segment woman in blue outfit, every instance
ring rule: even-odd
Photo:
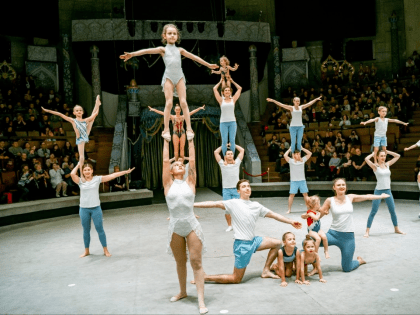
[[[273,99],[267,98],[267,102],[272,102],[278,106],[286,109],[291,111],[292,118],[289,129],[291,137],[291,152],[293,153],[297,147],[300,152],[303,135],[304,126],[302,120],[302,110],[312,105],[318,101],[322,99],[322,95],[306,104],[300,106],[300,98],[296,96],[293,100],[293,106],[283,104]]]
[[[107,247],[106,237],[103,226],[103,219],[102,210],[100,205],[99,190],[100,183],[107,182],[123,175],[131,173],[134,168],[104,176],[93,176],[93,168],[91,164],[87,163],[81,167],[83,175],[82,177],[77,176],[77,172],[80,166],[79,164],[72,170],[71,175],[72,179],[80,188],[80,204],[79,213],[83,229],[83,236],[85,248],[85,252],[79,257],[84,257],[90,254],[89,250],[90,240],[91,219],[93,219],[96,231],[98,232],[99,238],[104,250],[104,255],[110,257],[111,255],[108,250]]]
[[[353,257],[355,249],[355,240],[354,233],[355,229],[353,221],[353,202],[360,202],[368,200],[375,200],[389,198],[388,194],[383,193],[380,195],[358,195],[352,194],[346,195],[346,182],[343,178],[338,178],[333,181],[333,191],[335,192],[335,196],[327,199],[320,209],[321,214],[321,218],[326,215],[331,211],[332,215],[332,222],[329,231],[326,233],[328,241],[328,246],[336,246],[340,248],[342,260],[341,264],[344,272],[350,272],[357,268],[361,265],[367,263],[358,255],[357,260],[353,260]],[[308,218],[307,213],[300,216],[304,219]]]
[[[365,158],[366,163],[372,168],[376,177],[377,181],[376,187],[374,191],[374,195],[380,195],[383,193],[390,195],[390,197],[385,199],[394,227],[395,233],[400,234],[406,234],[400,230],[399,231],[398,225],[397,218],[395,210],[395,205],[393,197],[391,190],[391,175],[390,166],[397,162],[400,157],[400,155],[394,152],[388,151],[379,151],[377,158],[378,163],[376,164],[372,163],[371,159],[375,153],[374,152]],[[369,234],[372,223],[375,216],[378,211],[381,200],[374,200],[372,203],[372,209],[370,214],[368,218],[366,232],[364,237],[369,237]],[[386,162],[387,153],[394,157],[388,162]]]
[[[227,149],[227,145],[230,141],[231,146],[230,147],[234,155],[236,146],[235,143],[236,133],[237,127],[235,115],[235,105],[241,94],[242,87],[237,84],[230,78],[230,82],[234,84],[237,89],[236,93],[232,96],[233,89],[229,86],[225,86],[219,95],[218,88],[223,83],[223,79],[213,88],[214,94],[216,99],[220,105],[221,110],[220,125],[220,131],[222,139],[222,152],[225,156]]]

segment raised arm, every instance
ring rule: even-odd
[[[236,63],[234,67],[228,66],[226,67],[231,71],[236,71],[238,69],[239,65],[237,64]]]
[[[125,62],[135,56],[139,56],[147,54],[159,54],[162,56],[163,56],[165,52],[165,48],[161,46],[154,48],[143,49],[135,52],[128,53],[130,52],[124,52],[124,55],[120,55],[119,58],[124,60],[124,62]]]
[[[366,156],[365,161],[372,169],[375,173],[377,169],[377,168],[375,164],[373,163],[372,163],[371,159],[374,155],[376,153],[372,152],[370,155]]]
[[[42,107],[41,107],[43,111],[47,112],[48,113],[52,113],[50,114],[56,115],[69,122],[73,123],[72,118],[69,117],[63,114],[56,111],[49,110]]]
[[[220,70],[212,70],[211,73],[214,74],[221,74],[221,70],[222,72],[221,68]]]
[[[293,111],[293,106],[283,104],[273,99],[269,98],[266,98],[267,102],[271,102],[275,104],[280,107],[284,108],[290,111]]]
[[[201,58],[189,52],[182,48],[178,48],[180,49],[181,56],[182,55],[199,63],[211,69],[216,69],[220,67],[216,64],[211,64],[207,62]]]
[[[285,161],[289,163],[290,158],[289,156],[290,150],[291,152],[291,147],[289,147],[289,148],[284,154],[284,159],[287,160]]]
[[[370,194],[364,195],[359,195],[351,194],[347,195],[353,203],[354,202],[360,202],[370,200],[386,199],[386,198],[390,197],[390,195],[383,193],[380,195],[374,195]]]
[[[265,217],[272,218],[280,222],[286,223],[292,225],[294,228],[299,229],[303,226],[302,225],[299,221],[295,221],[285,217],[279,214],[272,211],[269,211],[266,215]]]
[[[320,214],[321,212],[320,219],[324,216],[329,214],[329,212],[331,204],[330,198],[327,198],[322,206],[319,210]]]
[[[221,79],[218,84],[216,84],[213,88],[214,95],[219,104],[221,105],[222,101],[222,98],[219,92],[218,93],[218,89],[221,83],[222,83],[222,79]]]
[[[202,202],[194,203],[194,207],[199,208],[218,208],[223,210],[227,210],[226,209],[222,201],[209,201],[205,202]]]
[[[302,109],[304,109],[311,106],[315,103],[321,100],[322,98],[322,96],[319,96],[319,97],[303,105],[302,104]]]
[[[301,147],[302,151],[306,153],[306,156],[305,156],[308,162],[312,155],[312,152],[302,147],[302,149]]]
[[[407,123],[401,121],[397,119],[388,119],[389,124],[390,123],[394,123],[401,124],[406,126],[410,123],[407,122]]]
[[[190,116],[196,113],[201,110],[205,110],[205,105],[203,105],[203,106],[196,109],[190,112]]]
[[[238,156],[236,157],[239,158],[241,160],[243,160],[245,152],[245,149],[240,146],[236,144],[235,146],[236,148],[239,152]]]
[[[164,112],[160,111],[149,106],[148,105],[149,110],[161,115],[164,116]]]
[[[80,162],[75,166],[77,167],[74,167],[70,174],[72,179],[74,183],[79,184],[80,180],[79,176],[77,176],[77,172],[79,169]]]
[[[162,176],[162,180],[165,191],[165,196],[167,192],[166,190],[169,189],[173,181],[172,178],[170,167],[171,165],[169,155],[169,142],[166,140],[164,140],[163,153],[163,161]]]
[[[102,183],[107,182],[123,175],[125,175],[131,173],[135,168],[136,167],[127,170],[114,173],[108,175],[102,176],[102,180],[101,181]]]
[[[389,155],[393,156],[393,159],[388,162],[388,166],[390,166],[397,162],[401,156],[400,155],[400,154],[387,150],[387,154],[391,154]]]
[[[214,151],[214,155],[217,163],[219,163],[220,160],[222,160],[222,158],[220,154],[222,150],[222,147],[221,146],[219,147]]]
[[[233,101],[236,102],[239,98],[241,94],[242,89],[243,88],[231,79],[233,78],[230,78],[230,82],[232,82],[235,86],[237,89],[237,90],[233,97]]]
[[[186,180],[195,195],[196,176],[196,172],[195,153],[194,141],[190,140],[188,141],[189,153],[189,167],[187,180]]]
[[[359,124],[364,125],[369,124],[377,121],[378,117],[371,119],[365,122],[362,122]]]

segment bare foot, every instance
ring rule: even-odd
[[[111,257],[112,256],[109,252],[108,250],[104,250],[104,255],[107,257]]]
[[[90,254],[89,250],[85,250],[85,252],[81,255],[78,257],[82,258],[86,256],[90,255]]]
[[[278,265],[273,263],[270,267],[271,272],[272,271],[276,271],[278,269]]]
[[[195,214],[195,216],[198,220],[200,217],[199,216]]]
[[[199,313],[200,315],[207,314],[209,310],[204,306],[199,306]]]
[[[180,293],[176,295],[172,297],[171,297],[170,301],[173,302],[175,302],[179,300],[187,297],[187,294],[185,293]]]
[[[406,235],[406,233],[401,231],[402,230],[396,229],[395,228],[395,233],[398,234]]]
[[[330,257],[329,253],[327,252],[329,251],[325,251],[325,255],[326,259],[329,259]]]
[[[273,273],[268,270],[267,271],[263,271],[262,275],[261,273],[261,278],[271,278],[277,279],[281,278],[277,275]]]
[[[360,265],[366,264],[366,261],[363,260],[362,257],[358,256],[357,259],[358,260]]]
[[[364,234],[364,238],[369,238],[369,232],[367,232]]]
[[[290,214],[291,213],[291,209],[289,209],[286,213],[286,214]]]
[[[168,217],[167,220],[170,220],[170,217]]]
[[[318,274],[318,272],[317,268],[314,268],[310,273],[309,271],[308,276],[314,276],[312,275]]]

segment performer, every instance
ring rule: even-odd
[[[239,176],[240,166],[244,156],[244,149],[238,145],[235,145],[239,152],[239,154],[235,161],[233,151],[228,148],[224,157],[224,161],[221,157],[220,154],[222,147],[217,148],[214,153],[216,160],[220,167],[222,176],[223,200],[238,199],[240,198],[236,186],[239,180]],[[231,215],[226,212],[225,217],[228,224],[228,229],[227,227],[226,232],[232,231]]]
[[[214,85],[213,91],[216,99],[220,105],[221,110],[220,125],[220,131],[222,139],[222,152],[225,156],[227,148],[227,144],[229,141],[234,155],[236,146],[235,143],[236,133],[237,127],[235,115],[235,105],[241,94],[242,87],[240,86],[231,79],[230,80],[235,86],[237,89],[236,93],[232,96],[233,91],[231,87],[227,86],[223,88],[221,94],[219,94],[218,89],[222,82],[222,78],[219,83],[215,87]]]
[[[90,117],[84,119],[82,118],[84,111],[80,105],[76,105],[73,110],[73,114],[77,117],[74,119],[63,114],[62,113],[46,109],[41,107],[43,111],[56,115],[67,121],[71,123],[73,127],[76,134],[76,144],[78,147],[79,156],[80,174],[81,178],[83,178],[82,168],[84,164],[85,150],[84,152],[85,143],[89,142],[89,135],[93,125],[94,120],[99,113],[99,107],[101,104],[100,100],[100,96],[98,94],[96,101],[94,109]]]
[[[308,188],[306,182],[305,171],[304,167],[307,160],[309,160],[312,154],[313,153],[303,147],[302,150],[306,155],[302,158],[299,150],[295,150],[293,153],[293,159],[289,158],[289,154],[292,148],[289,148],[284,155],[285,160],[289,163],[290,167],[290,187],[288,203],[288,209],[287,213],[290,213],[292,206],[295,194],[299,191],[303,194],[305,202],[306,203],[308,195]]]
[[[357,260],[353,260],[355,245],[353,215],[353,202],[360,202],[368,200],[384,199],[390,196],[386,194],[376,195],[358,195],[352,194],[346,195],[346,182],[343,178],[338,178],[333,181],[333,190],[336,197],[327,198],[320,210],[322,219],[322,217],[329,214],[330,209],[333,217],[331,226],[329,230],[326,234],[328,239],[328,246],[338,246],[341,252],[342,259],[341,264],[344,272],[350,272],[357,268],[361,265],[367,263],[358,255]],[[310,217],[306,214],[301,214],[303,219]]]
[[[161,83],[165,96],[166,102],[164,114],[164,129],[162,136],[165,140],[170,141],[171,139],[169,128],[170,115],[173,103],[173,96],[179,97],[179,99],[184,116],[187,128],[186,135],[188,140],[193,139],[194,133],[191,127],[190,115],[186,99],[186,80],[181,67],[181,55],[191,59],[211,69],[217,69],[218,65],[208,63],[199,57],[190,53],[184,49],[175,46],[176,43],[180,43],[181,37],[180,32],[176,26],[172,24],[167,24],[163,27],[162,36],[162,43],[166,45],[165,47],[160,46],[160,47],[145,49],[130,53],[124,52],[124,54],[119,57],[125,61],[125,62],[135,56],[140,56],[148,54],[160,54],[162,57],[166,67]]]
[[[420,148],[420,139],[418,142],[413,145],[409,147],[404,148],[404,151],[407,151],[418,148],[419,146]]]
[[[174,150],[174,157],[176,161],[180,158],[184,159],[185,137],[184,121],[185,119],[184,115],[181,115],[181,107],[177,103],[174,110],[176,115],[169,115],[173,126],[173,133],[172,137]],[[190,116],[191,116],[201,110],[205,110],[205,105],[190,112]],[[164,112],[160,111],[149,106],[149,110],[161,115],[164,116]]]
[[[375,153],[371,154],[365,158],[366,163],[371,167],[375,175],[377,180],[377,184],[373,195],[380,195],[384,193],[389,195],[390,197],[385,199],[394,227],[395,233],[400,234],[407,234],[399,230],[395,209],[395,205],[393,197],[391,190],[391,175],[390,166],[397,162],[400,157],[400,154],[390,151],[385,152],[383,151],[379,151],[378,156],[378,164],[371,163],[371,158]],[[372,209],[370,214],[368,218],[366,232],[364,237],[369,237],[370,230],[373,220],[375,216],[378,211],[381,200],[380,199],[372,201]],[[387,162],[386,161],[387,154],[393,155],[393,159]]]
[[[384,106],[379,106],[378,111],[379,116],[371,119],[365,122],[361,122],[360,124],[365,125],[370,123],[375,122],[374,145],[374,163],[377,164],[377,155],[380,145],[385,153],[386,155],[387,139],[386,135],[388,123],[395,123],[402,124],[406,126],[409,124],[405,123],[397,119],[391,119],[385,118],[387,114],[388,109]]]
[[[301,145],[303,135],[304,127],[302,120],[302,110],[308,107],[321,100],[323,96],[319,96],[319,97],[303,105],[299,105],[300,103],[300,98],[296,96],[293,100],[294,105],[292,106],[283,104],[273,99],[267,98],[267,102],[272,102],[278,106],[286,109],[291,111],[292,118],[289,129],[291,137],[291,152],[293,153],[296,149],[300,151],[302,146]]]
[[[79,164],[71,171],[71,177],[74,183],[78,184],[80,191],[80,206],[79,213],[83,229],[83,236],[85,248],[85,252],[79,257],[84,257],[90,255],[89,249],[90,241],[91,218],[93,221],[104,251],[105,256],[109,257],[112,255],[108,252],[105,232],[103,226],[103,216],[99,196],[99,189],[100,183],[107,182],[123,175],[131,173],[135,168],[119,172],[104,176],[93,176],[93,166],[89,163],[84,164],[82,168]],[[77,174],[79,167],[81,168],[84,180],[82,181]]]
[[[236,187],[240,195],[240,199],[234,199],[223,201],[213,201],[194,203],[194,207],[203,208],[219,208],[227,211],[232,217],[232,223],[235,241],[233,247],[234,249],[235,261],[233,274],[217,275],[205,275],[205,281],[212,281],[225,284],[234,283],[240,283],[244,275],[246,268],[250,261],[253,253],[268,249],[270,250],[261,276],[263,278],[280,278],[270,271],[270,266],[277,257],[282,243],[281,240],[265,237],[255,236],[254,232],[256,223],[259,217],[268,217],[284,223],[290,224],[297,229],[301,228],[301,223],[282,216],[266,208],[257,202],[253,202],[249,200],[251,193],[251,187],[248,180],[243,179],[238,182]]]
[[[327,282],[323,277],[322,273],[321,264],[320,265],[321,260],[316,250],[315,240],[308,234],[303,242],[303,251],[301,251],[300,264],[296,269],[300,269],[301,284],[310,285],[310,282],[307,280],[305,280],[305,276],[310,276],[314,274],[307,274],[307,265],[312,264],[314,269],[312,270],[316,270],[319,275],[319,281],[323,283]],[[299,280],[298,275],[296,280]]]
[[[169,301],[174,302],[187,297],[186,287],[187,267],[187,245],[191,265],[196,283],[200,314],[204,314],[208,312],[204,302],[204,272],[202,266],[202,253],[206,252],[203,231],[193,212],[193,207],[195,196],[196,174],[195,151],[193,140],[189,140],[189,167],[187,180],[183,180],[185,172],[185,167],[181,160],[176,161],[171,165],[169,157],[169,142],[164,140],[162,180],[164,188],[164,192],[170,215],[168,237],[167,253],[174,256],[176,262],[178,277],[180,288],[180,293],[172,297]]]
[[[220,67],[218,71],[214,70],[211,71],[212,74],[221,74],[222,86],[222,90],[226,87],[231,87],[231,80],[230,71],[236,71],[240,65],[236,64],[235,63],[235,67],[231,67],[229,59],[225,56],[220,57]]]

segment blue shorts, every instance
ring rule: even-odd
[[[235,268],[240,269],[246,268],[249,263],[251,259],[252,254],[255,253],[261,244],[263,240],[263,238],[259,236],[256,236],[250,241],[241,240],[237,239],[234,242],[233,247],[235,258],[235,265],[234,263]]]
[[[222,194],[223,196],[223,200],[239,199],[240,197],[240,196],[236,188],[223,188]]]
[[[308,188],[306,182],[306,180],[302,180],[300,181],[291,181],[290,184],[290,189],[289,194],[296,194],[298,193],[298,189],[301,193],[308,193]]]
[[[374,136],[374,147],[381,147],[385,146],[386,148],[387,144],[387,137],[385,136],[380,137],[378,136]]]
[[[311,225],[311,229],[309,226],[308,228],[308,232],[312,230],[314,232],[318,233],[321,228],[321,224],[319,220],[317,221]]]

